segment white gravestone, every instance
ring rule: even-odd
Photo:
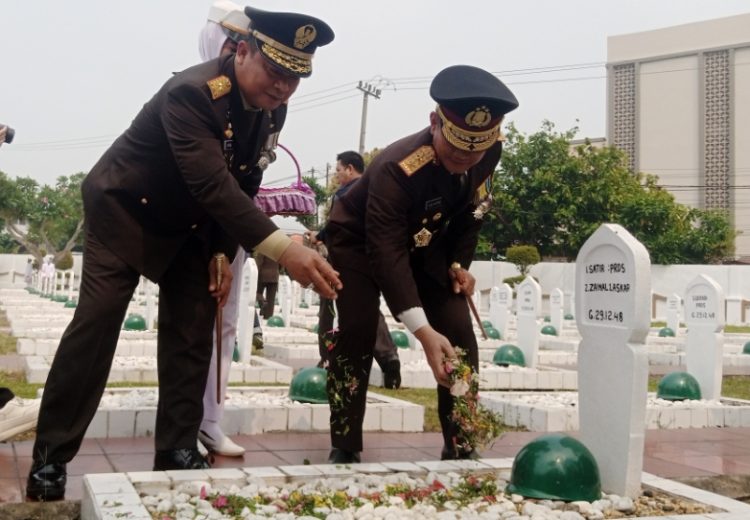
[[[672,330],[676,335],[678,334],[680,319],[680,311],[682,303],[681,297],[678,294],[674,293],[667,298],[666,326]]]
[[[252,337],[254,328],[254,324],[256,297],[256,291],[258,276],[257,264],[252,258],[248,257],[245,262],[241,272],[241,282],[239,288],[237,339],[238,348],[241,362],[245,363],[249,362],[252,351]],[[245,254],[243,250],[237,254]]]
[[[507,331],[508,327],[509,315],[512,307],[513,295],[513,291],[509,284],[503,283],[501,286],[492,288],[490,302],[490,320],[493,325],[501,334],[503,338],[507,339],[508,335]]]
[[[700,386],[702,398],[712,400],[720,398],[723,372],[723,330],[725,322],[725,301],[723,289],[710,276],[698,275],[687,287],[685,297],[685,321],[688,329],[685,348],[687,372],[696,378]]]
[[[739,288],[743,287],[744,269],[728,269],[727,273],[728,277],[728,281],[727,285],[729,294],[725,295],[726,307],[726,317],[725,324],[734,325],[745,325],[742,318],[743,314],[744,298],[739,292]]]
[[[531,368],[535,368],[537,364],[537,356],[539,344],[539,327],[537,321],[541,307],[541,287],[531,276],[527,276],[519,285],[517,289],[517,307],[516,316],[517,338],[518,346],[523,353],[527,367]]]
[[[283,275],[279,277],[279,301],[281,309],[281,314],[285,327],[289,327],[292,310],[291,308],[292,304],[292,284],[289,276]]]
[[[550,323],[555,329],[558,335],[562,335],[564,313],[563,304],[563,291],[557,287],[550,292]]]
[[[75,274],[72,268],[68,271],[69,277],[68,296],[69,300],[71,300],[75,299]]]
[[[583,244],[576,262],[576,301],[575,316],[582,338],[578,353],[579,416],[581,440],[592,452],[599,465],[602,487],[607,492],[634,498],[640,495],[644,448],[645,418],[648,377],[648,360],[644,342],[649,329],[650,261],[647,249],[624,228],[615,224],[604,224]]]
[[[156,298],[154,292],[155,285],[147,279],[143,280],[144,285],[146,312],[145,318],[147,330],[153,330],[155,321],[155,302]]]

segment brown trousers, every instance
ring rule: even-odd
[[[139,280],[139,274],[99,241],[91,232],[87,230],[80,293],[76,311],[59,344],[44,390],[33,452],[34,461],[68,463],[79,450],[84,434],[95,414],[107,381],[119,335],[128,305]],[[159,382],[159,400],[156,419],[155,442],[157,450],[195,448],[198,429],[203,415],[202,398],[206,382],[212,347],[211,334],[216,305],[208,291],[208,257],[203,244],[196,238],[190,238],[176,256],[160,281],[157,363]]]
[[[379,321],[380,290],[371,274],[346,266],[363,264],[352,260],[349,256],[356,253],[351,250],[339,251],[329,246],[329,260],[339,273],[344,288],[338,293],[339,330],[333,350],[329,354],[327,389],[331,408],[330,426],[332,447],[351,451],[363,451],[363,433],[362,428],[366,406],[366,395]],[[429,322],[433,328],[448,338],[454,345],[462,348],[468,352],[470,364],[478,371],[478,349],[465,296],[454,294],[450,287],[442,285],[428,276],[415,271],[415,279],[423,306]],[[446,387],[437,386],[438,410],[445,446],[452,447],[456,429],[451,417],[454,399]],[[347,384],[356,381],[356,392],[347,391]]]

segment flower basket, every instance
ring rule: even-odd
[[[289,154],[297,168],[297,180],[287,187],[274,188],[270,187],[261,187],[255,198],[256,205],[265,213],[270,216],[275,215],[293,216],[300,215],[310,215],[315,214],[317,207],[314,191],[302,179],[300,166],[294,155],[284,146],[279,143],[277,146]]]

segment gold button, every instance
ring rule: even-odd
[[[428,221],[428,219],[427,218],[423,218],[422,220],[422,224],[426,224]]]
[[[241,164],[239,168],[241,171],[245,171],[247,169],[247,165],[245,164]]]
[[[140,203],[144,205],[148,204],[148,202],[147,198],[143,197],[142,199],[141,197]]]
[[[191,229],[195,229],[199,226],[197,224],[193,224],[192,226],[191,224]]]

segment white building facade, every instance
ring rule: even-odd
[[[750,13],[741,15],[608,38],[607,75],[608,79],[607,142],[627,152],[634,170],[658,175],[660,184],[673,194],[679,203],[703,209],[719,209],[727,211],[737,232],[735,256],[750,258]]]

